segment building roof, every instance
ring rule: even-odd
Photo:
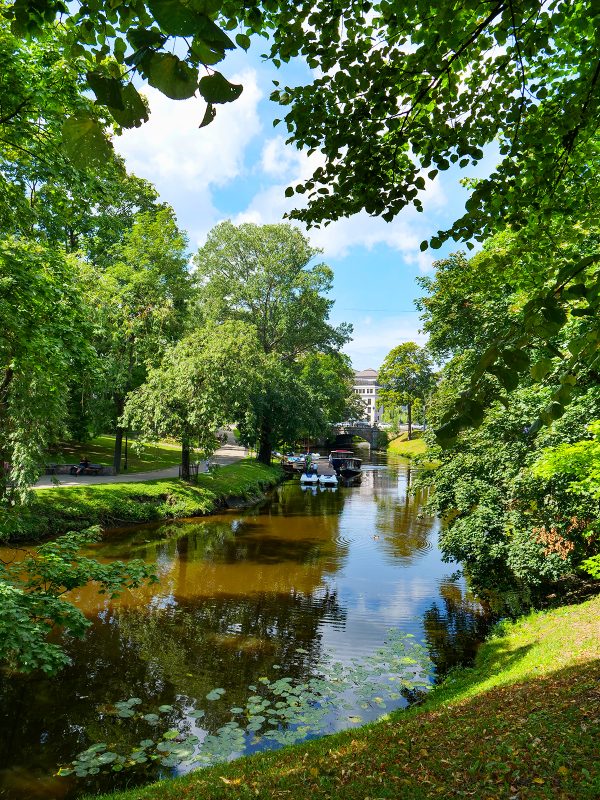
[[[362,371],[355,370],[355,377],[377,377],[378,371],[374,369],[370,368]]]

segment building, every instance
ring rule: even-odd
[[[378,398],[378,394],[381,387],[378,384],[378,370],[370,369],[359,371],[355,371],[355,376],[353,389],[363,402],[365,410],[363,419],[372,425],[380,422],[383,413],[383,409]]]

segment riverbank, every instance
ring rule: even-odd
[[[283,473],[279,467],[262,465],[255,461],[248,459],[219,468],[211,474],[199,474],[197,484],[188,484],[176,478],[119,483],[104,483],[36,490],[32,502],[28,505],[0,511],[0,542],[35,541],[72,530],[80,530],[95,524],[105,528],[169,519],[202,516],[215,512],[229,505],[236,506],[262,496],[266,490],[281,480]]]
[[[331,800],[356,800],[394,798],[409,800],[451,797],[504,800],[591,800],[600,796],[600,763],[597,756],[600,731],[600,596],[582,604],[530,615],[500,629],[480,647],[474,668],[455,670],[441,686],[432,691],[424,706],[393,713],[376,723],[275,752],[267,752],[149,786],[103,796],[104,800],[209,800],[240,797],[293,798],[306,795]]]
[[[401,456],[409,459],[425,454],[427,450],[426,442],[421,437],[422,435],[420,430],[412,433],[414,438],[408,440],[406,432],[401,434],[390,442],[387,449],[388,453]]]

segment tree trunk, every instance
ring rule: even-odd
[[[124,431],[124,428],[117,426],[115,434],[115,440],[113,458],[113,464],[114,474],[119,474],[120,472],[122,452],[122,443]]]
[[[408,440],[410,441],[412,437],[412,403],[408,401],[407,408],[407,413],[408,435]]]
[[[115,431],[115,440],[113,458],[113,462],[114,474],[119,474],[121,469],[122,447],[123,436],[126,429],[118,424]],[[117,416],[117,420],[119,420],[123,413],[125,402],[125,398],[119,395],[114,397]]]
[[[184,435],[182,438],[181,449],[181,479],[188,482],[190,481],[190,445],[188,436]]]
[[[257,460],[261,463],[268,465],[271,465],[272,449],[272,442],[271,438],[272,434],[271,426],[268,420],[264,419],[261,422],[259,434],[259,442]]]

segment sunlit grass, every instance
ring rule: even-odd
[[[0,541],[35,540],[46,536],[84,528],[96,524],[105,528],[158,520],[199,516],[210,513],[222,506],[226,498],[249,498],[260,494],[262,490],[277,483],[283,473],[279,467],[264,465],[248,459],[218,468],[211,474],[199,474],[197,483],[189,484],[175,478],[121,483],[87,484],[83,486],[40,488],[35,490],[32,502],[28,505],[0,511]]]
[[[388,452],[408,458],[411,458],[419,455],[423,455],[427,450],[427,446],[425,442],[421,437],[421,431],[413,431],[413,438],[409,441],[407,438],[407,433],[403,433],[395,439],[390,442],[388,446]]]
[[[79,463],[82,457],[87,457],[90,462],[108,465],[112,465],[115,439],[114,435],[101,435],[84,444],[73,442],[65,442],[58,445],[49,452],[47,457],[48,463]],[[162,442],[145,446],[139,454],[135,449],[135,440],[129,440],[128,445],[128,472],[142,472],[166,468],[179,464],[181,460],[181,449],[176,443]],[[123,469],[125,453],[125,439],[123,439],[123,447],[121,464]]]

